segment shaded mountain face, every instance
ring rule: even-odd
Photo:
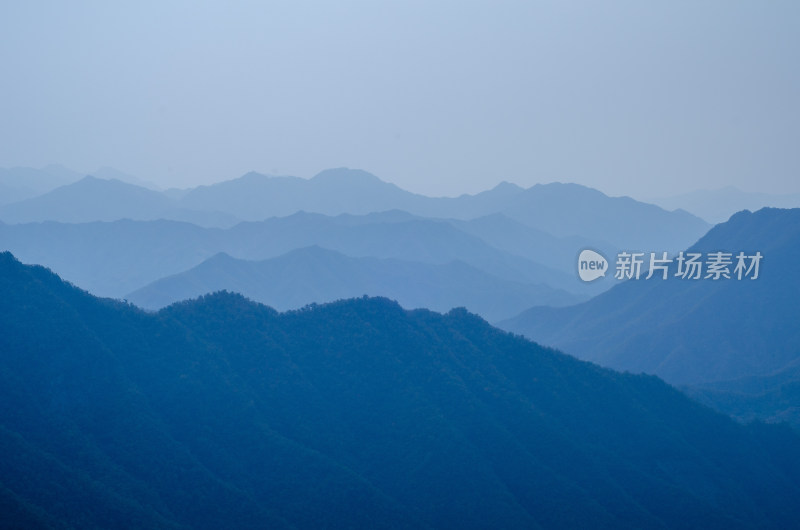
[[[192,269],[157,281],[127,295],[125,299],[143,308],[158,309],[179,301],[222,290],[241,293],[249,298],[280,310],[297,309],[309,304],[327,302],[366,295],[384,296],[397,301],[406,308],[425,308],[437,311],[446,311],[455,307],[465,307],[491,321],[508,318],[531,305],[569,305],[579,301],[577,296],[545,285],[535,285],[503,280],[462,262],[454,262],[438,265],[394,259],[354,258],[319,247],[307,247],[270,260],[258,261],[239,260],[223,253],[210,258]]]
[[[534,308],[500,325],[506,329],[521,333],[542,343],[556,346],[571,354],[619,369],[656,374],[675,384],[695,384],[766,375],[790,365],[800,357],[800,279],[796,273],[800,257],[800,210],[763,209],[755,213],[741,211],[725,223],[718,225],[689,250],[704,253],[721,251],[763,254],[758,280],[687,280],[679,278],[627,281],[583,304],[561,309]]]
[[[408,312],[386,299],[358,299],[282,314],[225,292],[150,314],[117,302],[93,298],[40,267],[23,266],[7,253],[0,255],[0,400],[0,446],[5,456],[0,473],[0,500],[9,526],[79,528],[577,528],[788,528],[800,518],[800,439],[790,430],[772,426],[744,427],[693,402],[654,377],[619,374],[557,353],[496,329],[461,309],[442,315],[425,311]]]

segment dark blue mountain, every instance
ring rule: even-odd
[[[7,253],[0,254],[0,448],[0,502],[3,525],[12,528],[499,528],[792,528],[800,518],[800,438],[787,428],[758,425],[745,427],[692,401],[655,377],[615,373],[561,354],[496,329],[462,309],[442,315],[422,310],[408,312],[386,299],[362,298],[281,314],[236,295],[220,293],[149,315],[123,303],[93,298],[40,267],[23,266]]]

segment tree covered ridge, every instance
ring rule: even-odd
[[[444,315],[422,310],[408,311],[383,298],[352,299],[281,314],[233,293],[216,293],[151,314],[117,301],[93,298],[43,268],[22,265],[6,252],[0,256],[0,398],[7,405],[0,410],[0,499],[8,526],[86,528],[258,528],[381,527],[438,528],[564,528],[785,527],[800,516],[795,500],[800,492],[800,443],[792,431],[776,426],[740,426],[683,396],[655,377],[617,373],[575,359],[491,327],[478,317],[458,308]]]

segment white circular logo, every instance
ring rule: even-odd
[[[581,250],[578,260],[578,272],[580,279],[586,282],[590,282],[605,276],[608,268],[608,263],[604,256],[595,251],[588,249]]]

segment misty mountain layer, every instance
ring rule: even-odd
[[[506,182],[484,193],[453,198],[432,198],[407,192],[364,171],[340,168],[323,171],[312,179],[289,177],[271,177],[254,173],[226,182],[184,190],[157,191],[116,180],[107,180],[89,177],[26,200],[0,206],[0,220],[7,223],[51,221],[70,222],[110,221],[123,219],[144,220],[162,219],[187,221],[203,226],[230,227],[238,220],[261,221],[273,217],[285,217],[301,211],[330,215],[349,214],[365,214],[390,210],[400,210],[427,217],[467,220],[499,213],[524,225],[560,237],[585,237],[597,246],[610,245],[617,248],[675,250],[682,248],[699,238],[710,227],[706,222],[682,210],[669,212],[653,205],[639,202],[627,197],[609,197],[597,190],[574,184],[546,184],[524,189]]]
[[[127,295],[127,300],[143,308],[159,309],[175,302],[222,290],[237,292],[279,310],[297,309],[306,305],[368,295],[381,295],[397,301],[406,308],[424,308],[444,312],[455,307],[465,307],[491,321],[508,318],[533,305],[570,305],[579,301],[577,296],[542,285],[526,284],[503,280],[459,261],[438,265],[413,262],[395,259],[351,258],[337,252],[315,247],[307,247],[270,260],[256,262],[235,259],[226,254],[218,254],[186,272],[164,278]]]
[[[603,286],[584,287],[572,273],[542,265],[514,253],[497,248],[486,240],[445,221],[418,218],[400,211],[362,216],[328,216],[301,213],[256,223],[242,223],[226,230],[169,221],[68,224],[62,223],[0,224],[0,247],[12,251],[24,262],[45,264],[57,271],[70,281],[98,295],[120,297],[164,277],[183,272],[222,252],[240,259],[259,260],[274,258],[296,249],[317,245],[354,257],[388,258],[439,265],[460,261],[503,280],[529,284],[541,284],[578,293],[598,292]],[[560,241],[551,237],[540,249],[541,254],[555,249],[564,255],[568,254],[572,241]],[[524,245],[524,239],[518,238],[519,245]]]

